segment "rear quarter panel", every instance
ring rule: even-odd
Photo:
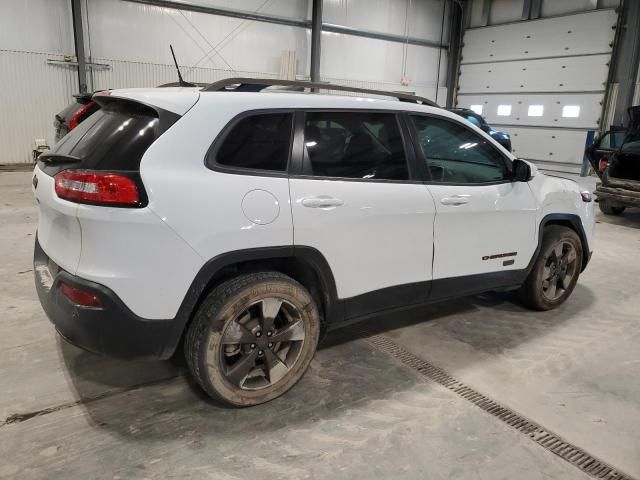
[[[186,240],[203,259],[208,260],[226,252],[251,248],[293,245],[293,229],[289,199],[289,184],[286,175],[278,177],[223,173],[211,170],[205,166],[205,157],[210,146],[223,127],[237,115],[248,109],[247,104],[225,101],[226,97],[243,94],[220,93],[203,95],[195,106],[168,131],[149,148],[141,164],[141,175],[149,195],[149,207],[181,237]],[[278,218],[265,225],[259,225],[249,220],[243,211],[242,204],[246,195],[253,190],[268,191],[277,201]]]
[[[76,216],[77,204],[58,198],[55,192],[54,179],[44,173],[37,166],[33,173],[37,180],[37,186],[32,189],[39,207],[38,228],[38,239],[43,250],[57,265],[73,274],[76,272],[80,258],[82,237],[80,225]]]
[[[82,252],[76,273],[80,277],[105,285],[114,291],[133,313],[145,319],[169,319],[174,317],[202,263],[200,256],[149,208],[135,209],[85,205],[78,205],[77,217],[82,229]]]

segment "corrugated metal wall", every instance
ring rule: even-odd
[[[177,82],[177,76],[174,64],[158,64],[117,60],[102,58],[96,58],[93,62],[108,65],[109,68],[94,69],[92,76],[93,80],[94,90],[124,88],[152,87],[171,82]],[[225,78],[235,77],[278,78],[277,74],[264,72],[246,71],[233,71],[221,69],[197,67],[181,66],[181,71],[185,79],[191,82],[204,83],[210,83]]]
[[[0,83],[3,93],[0,98],[0,163],[22,163],[31,161],[31,152],[36,138],[44,138],[52,146],[54,136],[53,123],[54,115],[69,103],[72,94],[78,92],[77,69],[67,65],[48,65],[47,60],[64,60],[61,55],[0,50]]]
[[[23,163],[32,161],[31,154],[35,138],[45,138],[51,147],[54,140],[53,120],[55,115],[72,100],[72,94],[78,91],[77,73],[74,65],[48,65],[47,60],[63,61],[64,57],[60,55],[26,52],[0,51],[0,82],[11,95],[0,95],[0,141],[3,146],[0,155],[0,163]],[[94,90],[141,87],[152,87],[177,80],[174,66],[170,64],[158,64],[117,60],[105,58],[94,58],[92,62],[107,66],[94,68],[89,74],[92,80]],[[323,77],[323,81],[356,87],[394,91],[407,91],[434,99],[436,92],[434,86],[422,85],[403,86],[400,82],[366,81],[327,77]],[[279,75],[269,72],[237,71],[209,68],[181,66],[182,72],[189,81],[207,83],[232,76],[273,78]],[[446,95],[446,88],[441,87],[437,93],[437,98],[442,102]],[[308,79],[307,75],[296,75],[300,79]]]
[[[182,67],[185,79],[198,82],[209,82],[232,76],[278,77],[282,73],[284,53],[289,51],[285,75],[307,78],[309,74],[310,33],[308,29],[264,23],[146,5],[119,0],[83,0],[82,13],[85,20],[85,50],[91,62],[109,66],[88,71],[89,90],[130,87],[149,87],[177,80],[168,47],[173,43],[180,63],[194,67]],[[70,0],[0,0],[0,56],[0,140],[3,146],[0,155],[0,163],[30,162],[34,139],[43,138],[53,145],[53,116],[70,102],[78,89],[76,67],[71,65],[48,65],[47,59],[63,60],[61,54],[74,55]],[[447,58],[446,50],[328,32],[322,32],[322,70],[324,80],[359,87],[411,92],[444,102]],[[436,42],[447,38],[445,0],[341,0],[325,2],[324,21],[349,27],[409,36]],[[201,3],[300,19],[310,19],[311,0],[192,0],[192,3]]]

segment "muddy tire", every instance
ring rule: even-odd
[[[545,228],[540,252],[530,273],[519,292],[519,296],[523,304],[530,308],[543,311],[555,308],[564,302],[569,296],[575,287],[581,270],[583,255],[582,243],[575,231],[567,227],[557,225],[553,225]]]
[[[242,275],[222,283],[209,293],[196,313],[185,338],[185,355],[190,372],[206,393],[214,399],[229,405],[240,407],[257,405],[272,400],[285,393],[297,383],[308,368],[316,350],[320,332],[320,320],[317,306],[308,291],[300,284],[291,278],[278,272],[262,272]]]
[[[607,215],[619,215],[624,212],[625,208],[624,206],[614,206],[609,202],[605,200],[600,200],[598,203],[601,212]]]

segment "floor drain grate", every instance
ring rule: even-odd
[[[518,431],[526,435],[543,447],[593,477],[606,480],[633,480],[633,478],[591,455],[580,448],[571,444],[555,434],[507,407],[475,390],[456,379],[438,367],[414,355],[383,335],[375,335],[364,339],[373,347],[392,356],[429,379],[436,382],[452,391],[494,416]]]

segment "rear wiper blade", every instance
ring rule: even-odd
[[[82,160],[79,158],[71,155],[53,154],[43,154],[37,159],[47,163],[70,163],[79,162]]]

